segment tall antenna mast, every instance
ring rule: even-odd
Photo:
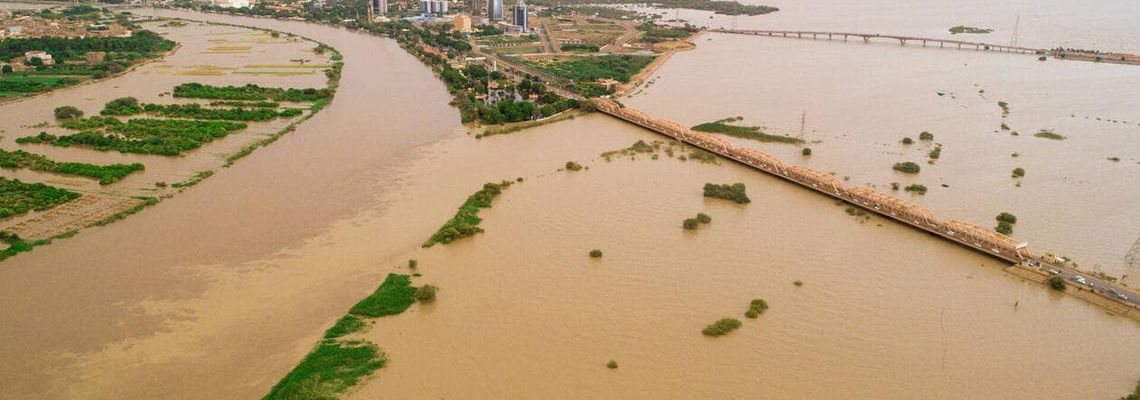
[[[1016,47],[1018,44],[1018,37],[1019,29],[1020,15],[1018,14],[1015,22],[1015,26],[1013,32],[1011,36],[1010,45],[1012,47]]]

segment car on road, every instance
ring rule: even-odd
[[[1088,284],[1087,280],[1083,277],[1078,275],[1074,277],[1074,281],[1075,281],[1083,285],[1088,285]]]
[[[1054,269],[1048,269],[1047,272],[1051,275],[1058,275],[1060,272],[1058,270]]]

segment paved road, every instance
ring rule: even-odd
[[[1065,279],[1069,284],[1081,286],[1093,290],[1124,301],[1134,305],[1140,306],[1140,297],[1118,289],[1099,279],[1085,273],[1079,272],[1066,268],[1059,267],[1048,264],[1042,264],[1041,270],[1051,275],[1058,275]]]

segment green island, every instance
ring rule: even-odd
[[[0,100],[41,93],[95,79],[102,79],[125,71],[134,65],[159,57],[175,48],[175,42],[165,39],[153,32],[142,29],[125,15],[105,12],[98,8],[87,6],[73,6],[54,12],[48,8],[40,11],[30,10],[12,10],[13,17],[28,17],[44,24],[61,23],[73,24],[77,23],[90,24],[82,28],[90,30],[92,25],[123,27],[134,31],[125,37],[103,35],[71,38],[52,36],[28,38],[12,38],[0,40],[0,60],[13,60],[14,64],[4,66],[0,75]],[[27,52],[44,51],[49,57],[26,57]]]
[[[958,25],[950,28],[949,32],[953,34],[985,34],[992,33],[993,29],[973,27],[967,26]]]
[[[998,224],[995,228],[995,231],[1007,235],[1011,235],[1013,232],[1013,227],[1017,220],[1017,216],[1007,212],[1003,212],[994,218],[997,220]]]
[[[75,199],[82,196],[78,193],[40,183],[26,183],[19,180],[0,177],[0,218],[23,214],[32,211],[43,211]]]
[[[30,153],[22,150],[11,151],[0,149],[0,168],[24,168],[36,171],[48,172],[67,175],[75,175],[96,178],[101,185],[111,184],[134,172],[143,170],[144,166],[138,163],[128,164],[95,165],[85,163],[65,162],[61,163],[52,160],[42,155]]]
[[[756,318],[765,311],[769,308],[769,306],[766,301],[760,298],[758,298],[751,301],[748,309],[745,313],[746,317],[752,319]]]
[[[701,124],[691,127],[692,130],[711,133],[723,134],[729,136],[769,143],[778,143],[801,144],[805,142],[803,139],[787,136],[775,135],[768,134],[762,131],[763,127],[755,126],[746,126],[730,125],[731,122],[741,121],[743,117],[734,117]]]
[[[695,217],[684,219],[682,225],[683,229],[690,230],[694,230],[698,228],[701,224],[707,224],[711,223],[711,217],[706,214],[702,213],[698,213]]]
[[[927,186],[920,184],[912,184],[905,187],[904,190],[908,192],[915,193],[919,195],[924,195],[928,190]]]
[[[411,285],[411,276],[390,273],[376,291],[352,307],[349,312],[327,331],[318,345],[291,371],[277,383],[263,399],[270,400],[301,399],[332,399],[371,376],[377,370],[386,366],[388,359],[375,343],[362,339],[344,339],[344,337],[362,331],[368,327],[373,319],[399,314],[408,309],[415,301],[417,288]]]
[[[313,88],[300,89],[292,88],[266,87],[250,84],[239,86],[215,86],[192,82],[179,85],[173,89],[172,95],[177,98],[191,98],[225,100],[262,101],[314,102],[329,99],[333,96],[333,90],[328,88],[317,89]]]
[[[126,153],[153,154],[171,156],[177,156],[211,141],[225,136],[235,131],[246,128],[244,123],[221,121],[207,121],[172,119],[131,119],[126,122],[110,117],[91,117],[85,119],[62,122],[61,127],[81,131],[71,135],[56,136],[42,132],[38,135],[18,138],[16,143],[40,143],[63,147],[75,146],[88,147],[102,151],[115,151]]]
[[[285,118],[292,117],[302,114],[302,110],[295,108],[287,108],[279,112],[269,107],[259,106],[244,108],[240,106],[223,108],[207,107],[197,103],[168,105],[149,103],[140,103],[135,97],[124,97],[107,102],[100,114],[106,116],[129,116],[145,113],[168,118],[180,118],[210,120],[250,121],[266,121],[275,119],[279,117]],[[278,103],[272,102],[262,102],[276,107]]]
[[[478,226],[482,220],[478,215],[479,209],[491,207],[494,198],[501,194],[502,190],[510,186],[513,182],[506,180],[499,183],[485,183],[482,189],[469,196],[459,208],[455,216],[443,225],[439,230],[423,243],[422,247],[431,247],[437,244],[448,244],[455,240],[471,236],[484,231]]]
[[[716,198],[729,200],[739,204],[746,204],[751,202],[746,193],[746,188],[743,183],[725,184],[720,184],[706,183],[703,188],[703,193],[704,197]]]
[[[913,162],[902,162],[894,164],[892,167],[893,170],[905,173],[911,174],[915,174],[919,173],[921,169],[919,165]]]
[[[733,318],[727,318],[727,317],[716,321],[714,323],[707,325],[702,331],[703,335],[715,337],[725,335],[743,326],[740,320]]]

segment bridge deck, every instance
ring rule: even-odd
[[[1043,276],[1042,281],[1056,270],[1061,277],[1078,284],[1077,276],[1089,281],[1077,287],[1097,294],[1110,303],[1123,306],[1128,316],[1139,317],[1140,313],[1132,309],[1140,309],[1140,296],[1126,288],[1110,284],[1062,265],[1057,265],[1047,258],[1035,255],[1026,244],[983,227],[960,221],[940,219],[929,210],[890,195],[861,187],[847,187],[839,180],[829,174],[796,165],[786,165],[776,158],[753,149],[733,147],[728,141],[706,134],[692,131],[674,122],[656,118],[608,99],[593,98],[596,110],[732,160],[811,190],[852,204],[887,218],[897,221],[990,256],[1010,262],[1030,273]],[[1125,299],[1117,298],[1118,293],[1129,293]]]
[[[865,42],[874,39],[885,39],[896,40],[903,44],[914,41],[928,43],[937,43],[941,45],[949,44],[959,46],[973,47],[980,50],[1011,52],[1030,54],[1045,54],[1048,50],[1032,48],[951,39],[922,37],[901,35],[846,32],[807,31],[777,30],[754,30],[722,29],[712,29],[713,32],[748,35],[765,36],[795,37],[800,38],[807,36],[814,38],[824,36],[829,38],[840,37],[846,38],[853,37],[862,38]]]

